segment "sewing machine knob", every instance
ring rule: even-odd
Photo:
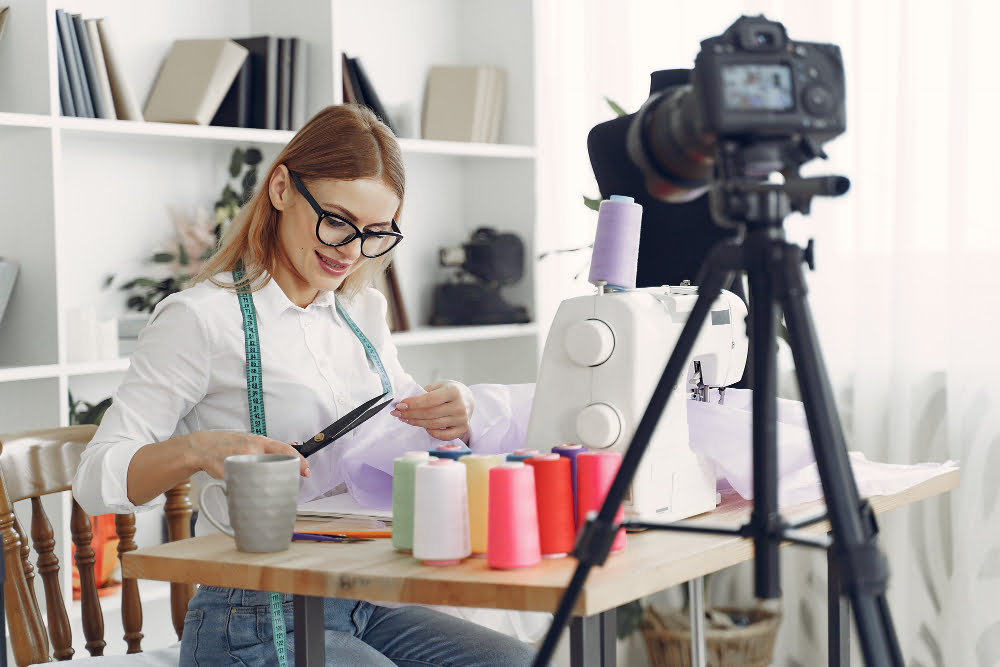
[[[593,448],[606,448],[612,446],[619,438],[621,431],[621,421],[615,409],[605,403],[593,403],[582,409],[578,414],[576,420],[576,428],[580,443]]]
[[[599,365],[607,361],[614,349],[615,343],[614,335],[610,327],[604,321],[593,319],[588,319],[576,322],[567,328],[564,342],[568,356],[572,361],[581,366],[590,367]]]

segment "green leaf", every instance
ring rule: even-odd
[[[244,155],[244,160],[247,165],[254,167],[262,161],[262,155],[261,151],[255,148],[248,148]]]
[[[232,178],[236,178],[240,173],[243,166],[244,158],[244,154],[242,150],[238,148],[235,148],[232,154],[229,167],[229,173]]]
[[[618,103],[606,96],[604,98],[607,103],[614,113],[619,117],[624,116],[628,114]]]
[[[221,202],[223,206],[227,206],[231,204],[239,205],[239,200],[236,192],[227,184],[224,189],[221,196]]]
[[[103,280],[103,288],[107,288],[111,286],[114,280],[115,276],[114,274],[108,274]]]
[[[122,288],[143,287],[152,288],[159,285],[159,281],[154,280],[149,278],[136,278],[125,286]]]
[[[176,257],[173,253],[165,252],[156,252],[152,257],[152,261],[155,263],[169,263],[174,261]]]
[[[183,244],[178,244],[178,262],[182,265],[186,265],[189,263],[190,259],[189,255]]]
[[[589,208],[596,211],[599,211],[600,204],[602,200],[599,198],[596,199],[592,198],[588,198],[587,196],[583,196],[584,204]]]

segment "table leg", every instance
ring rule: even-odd
[[[570,662],[573,667],[616,667],[616,646],[617,642],[616,609],[611,610],[587,617],[573,617],[570,626]]]
[[[828,591],[828,667],[849,667],[850,661],[849,606],[847,598],[842,594],[839,570],[832,547],[827,550]]]
[[[294,618],[293,625],[295,640],[295,667],[325,667],[324,599],[320,597],[301,595],[294,595],[293,600]]]
[[[704,577],[697,577],[688,581],[690,623],[691,631],[691,666],[696,667],[706,667],[706,651],[704,622],[705,618]]]

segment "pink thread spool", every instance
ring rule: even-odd
[[[602,506],[621,463],[622,458],[620,452],[588,451],[577,455],[577,527],[578,533],[586,521],[588,512],[598,512]],[[624,549],[626,541],[625,529],[620,527],[611,548],[612,553]],[[619,523],[624,520],[624,509],[620,505],[614,517],[614,522]]]
[[[456,565],[471,554],[468,512],[466,467],[452,459],[431,457],[430,461],[417,465],[415,478],[413,556],[428,565]]]
[[[489,469],[489,496],[487,558],[488,566],[497,569],[511,569],[528,567],[538,564],[541,560],[534,474],[534,469],[520,461],[504,463]]]

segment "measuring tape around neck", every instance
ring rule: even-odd
[[[233,272],[234,282],[238,284],[238,296],[243,322],[245,345],[247,389],[251,428],[253,434],[267,436],[262,385],[262,373],[259,336],[253,299],[249,284],[240,284],[245,276],[241,261]],[[275,592],[270,592],[269,599],[274,645],[280,667],[287,667],[286,632],[282,596]]]
[[[387,373],[374,346],[355,323],[343,307],[339,299],[336,299],[336,306],[337,311],[361,343],[370,362],[371,362],[380,378],[382,384],[383,392],[392,393],[392,388]]]

